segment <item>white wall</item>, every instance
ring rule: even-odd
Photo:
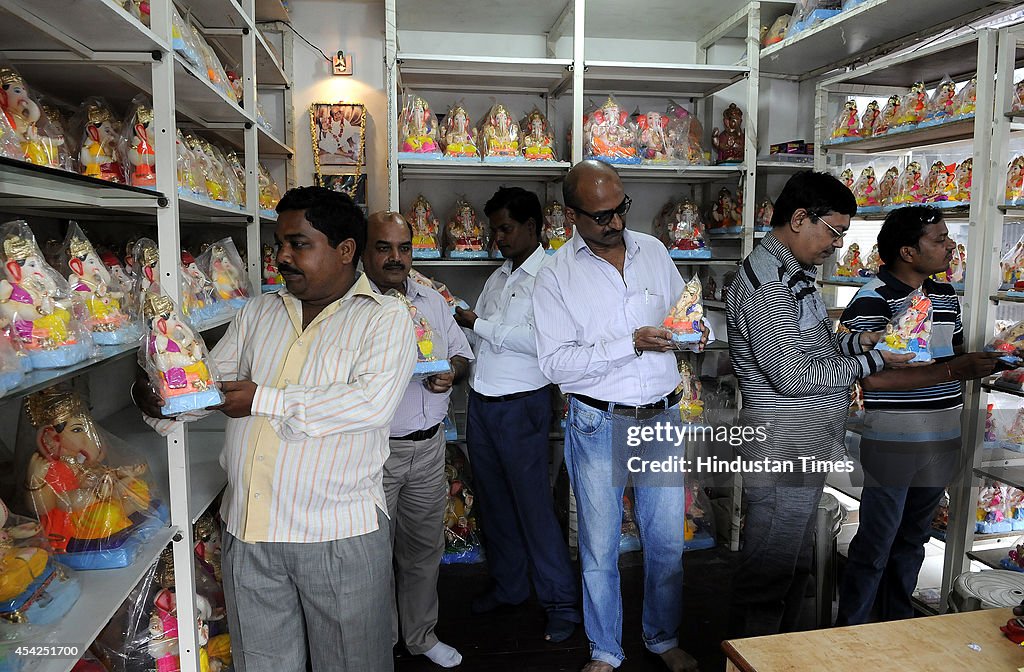
[[[296,36],[294,40],[293,69],[293,103],[295,115],[296,161],[297,183],[301,185],[313,184],[313,164],[309,128],[308,107],[315,102],[360,102],[367,107],[366,146],[367,199],[370,212],[387,207],[387,107],[384,76],[384,43],[385,39],[384,4],[376,1],[294,0],[289,4],[293,28],[332,57],[341,48],[354,59],[354,76],[331,76],[330,65],[321,55]]]

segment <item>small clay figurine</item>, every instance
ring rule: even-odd
[[[685,285],[682,295],[678,298],[663,322],[663,326],[673,332],[672,339],[675,343],[686,344],[699,342],[702,336],[702,330],[703,308],[701,303],[702,295],[702,290],[699,278],[695,276]]]
[[[437,125],[428,103],[424,99],[413,95],[406,98],[400,118],[399,128],[400,138],[400,152],[419,155],[439,154]]]
[[[907,298],[904,308],[896,314],[886,327],[883,339],[878,342],[876,348],[901,354],[914,352],[915,356],[911,361],[931,361],[930,343],[932,323],[932,305],[930,299],[917,289]]]
[[[554,149],[554,135],[547,119],[541,111],[535,107],[523,121],[522,126],[523,136],[521,145],[524,157],[530,161],[552,161],[556,159]]]
[[[414,202],[409,212],[407,219],[413,230],[412,243],[412,255],[414,259],[435,259],[441,257],[440,232],[440,223],[434,215],[432,208],[428,200],[421,193]]]
[[[855,99],[850,99],[844,104],[844,108],[838,114],[832,125],[831,137],[833,141],[840,141],[852,139],[859,137],[860,133],[860,127],[858,121],[858,111]]]
[[[744,156],[745,134],[743,128],[743,113],[735,103],[731,103],[723,113],[724,130],[719,131],[717,127],[712,130],[712,144],[718,153],[718,164],[742,162]]]
[[[877,100],[872,100],[867,105],[860,121],[859,133],[860,137],[872,137],[875,133],[880,121],[881,113]]]
[[[572,236],[572,226],[567,222],[562,204],[554,200],[545,209],[543,235],[548,244],[547,254],[553,254],[567,242]]]
[[[611,163],[622,164],[637,164],[641,162],[637,146],[637,130],[628,113],[621,108],[612,95],[607,100],[601,108],[584,118],[584,143],[586,156]]]
[[[490,110],[482,125],[480,136],[483,146],[483,156],[485,161],[492,160],[507,161],[519,158],[520,136],[520,129],[518,124],[503,104],[497,103]]]
[[[449,158],[476,158],[478,154],[477,143],[477,132],[472,126],[468,113],[462,105],[456,105],[449,110],[445,120],[445,127],[443,135],[444,157]]]

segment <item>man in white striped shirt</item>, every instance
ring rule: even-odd
[[[308,652],[313,670],[361,672],[393,670],[390,615],[391,553],[381,472],[388,453],[389,427],[417,359],[413,329],[407,310],[398,300],[376,294],[355,266],[366,240],[366,218],[348,196],[318,187],[289,190],[278,205],[277,262],[287,288],[255,298],[243,307],[211,354],[226,402],[217,409],[229,416],[221,462],[229,477],[221,511],[226,527],[223,562],[225,591],[236,668],[243,672],[305,672]],[[174,422],[198,419],[199,412],[161,420],[160,401],[142,379],[133,389],[135,401],[158,431],[169,432]]]
[[[585,630],[591,643],[591,659],[583,672],[607,672],[620,666],[625,657],[621,644],[621,597],[618,569],[618,544],[621,531],[623,485],[613,475],[622,468],[617,459],[623,457],[613,427],[634,426],[654,416],[679,419],[677,387],[680,381],[670,332],[659,326],[685,286],[664,245],[652,236],[627,230],[623,219],[631,203],[614,168],[596,161],[585,161],[571,168],[562,187],[567,219],[574,229],[573,236],[537,274],[533,302],[540,369],[570,397],[565,449],[566,464],[578,506],[580,555],[583,573]],[[670,487],[636,487],[636,512],[643,535],[645,582],[643,632],[646,648],[662,658],[672,672],[696,669],[696,661],[679,647],[678,630],[682,615],[684,490],[680,479]],[[705,324],[700,347],[710,337]]]

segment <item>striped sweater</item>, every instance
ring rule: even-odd
[[[739,450],[744,456],[756,459],[795,460],[803,456],[824,460],[840,460],[844,453],[845,422],[850,402],[850,386],[857,380],[883,369],[883,361],[878,351],[862,351],[857,334],[835,335],[823,300],[815,285],[815,268],[803,266],[772,233],[744,260],[727,294],[727,325],[731,359],[742,393],[741,423],[752,426],[767,425],[767,439],[747,442]]]

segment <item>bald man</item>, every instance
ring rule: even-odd
[[[362,258],[364,271],[376,291],[383,293],[394,290],[405,296],[433,328],[434,353],[447,355],[452,371],[409,383],[393,420],[390,433],[390,455],[385,463],[383,481],[391,523],[397,591],[397,618],[393,620],[393,638],[397,643],[399,624],[406,649],[415,656],[421,654],[442,667],[454,667],[463,660],[458,651],[440,641],[434,633],[438,611],[436,589],[440,562],[444,549],[443,521],[447,490],[444,468],[446,443],[442,426],[452,386],[466,376],[473,354],[467,339],[456,323],[447,303],[438,292],[408,279],[412,263],[412,228],[399,213],[377,212],[369,216],[366,248]]]
[[[663,244],[651,236],[626,229],[624,219],[631,203],[614,168],[598,161],[584,161],[571,168],[562,186],[567,222],[572,225],[573,236],[537,275],[533,300],[539,362],[542,373],[570,397],[564,454],[577,504],[584,597],[584,626],[591,643],[591,658],[583,672],[610,672],[624,661],[621,639],[622,602],[617,561],[623,506],[625,456],[621,433],[646,424],[679,422],[679,376],[671,333],[660,326],[685,284]],[[642,535],[645,581],[642,631],[647,649],[661,657],[672,672],[696,669],[696,661],[677,646],[682,605],[685,492],[681,473],[669,482],[649,483],[634,474],[636,514]],[[702,349],[710,334],[705,324],[698,349]]]

